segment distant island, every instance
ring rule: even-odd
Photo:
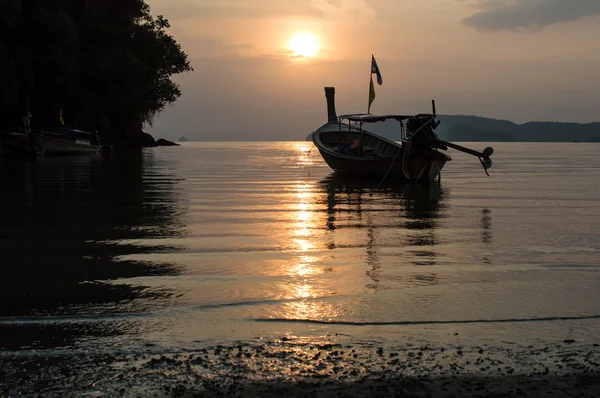
[[[451,141],[528,142],[600,142],[600,121],[586,124],[561,122],[530,122],[522,124],[518,124],[505,120],[501,120],[477,116],[457,115],[439,115],[440,126],[435,130],[441,139]]]
[[[180,137],[178,141],[181,142],[188,142],[189,140],[185,137]]]

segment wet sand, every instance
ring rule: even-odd
[[[122,355],[74,353],[63,355],[37,353],[4,355],[0,367],[0,395],[5,396],[194,396],[202,397],[243,396],[329,397],[334,396],[428,397],[471,396],[475,397],[526,396],[597,396],[600,389],[600,348],[596,345],[579,344],[572,340],[540,346],[502,348],[453,346],[417,346],[407,345],[395,347],[352,345],[324,342],[314,344],[294,338],[268,341],[255,341],[231,345],[217,345],[191,351],[164,354],[150,352]]]

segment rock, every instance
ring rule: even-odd
[[[142,147],[155,147],[157,146],[157,142],[155,140],[150,134],[143,132],[141,136],[140,141]]]
[[[136,130],[115,138],[109,142],[115,149],[132,148],[157,147],[157,145],[155,140],[150,134],[146,133],[141,130]]]
[[[166,140],[161,138],[156,141],[156,145],[159,146],[180,146],[180,145],[174,142]]]

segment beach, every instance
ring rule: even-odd
[[[570,340],[541,347],[502,349],[486,347],[444,347],[407,345],[394,349],[379,347],[360,347],[339,342],[336,337],[317,344],[294,338],[275,341],[262,341],[233,345],[218,345],[193,352],[129,355],[107,355],[39,356],[35,354],[26,357],[2,358],[2,396],[263,396],[320,397],[343,396],[419,397],[484,396],[596,396],[600,382],[600,350],[597,344],[592,346],[582,345]]]

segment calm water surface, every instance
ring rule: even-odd
[[[183,350],[215,343],[294,336],[342,335],[355,342],[415,341],[520,344],[569,338],[592,342],[600,325],[600,202],[600,144],[495,144],[494,166],[487,177],[474,157],[451,150],[441,183],[428,186],[358,181],[333,175],[309,142],[265,143],[188,143],[178,148],[155,148],[136,154],[37,160],[31,163],[0,162],[0,349],[5,353],[39,351],[94,351]],[[467,145],[482,150],[485,143]]]

